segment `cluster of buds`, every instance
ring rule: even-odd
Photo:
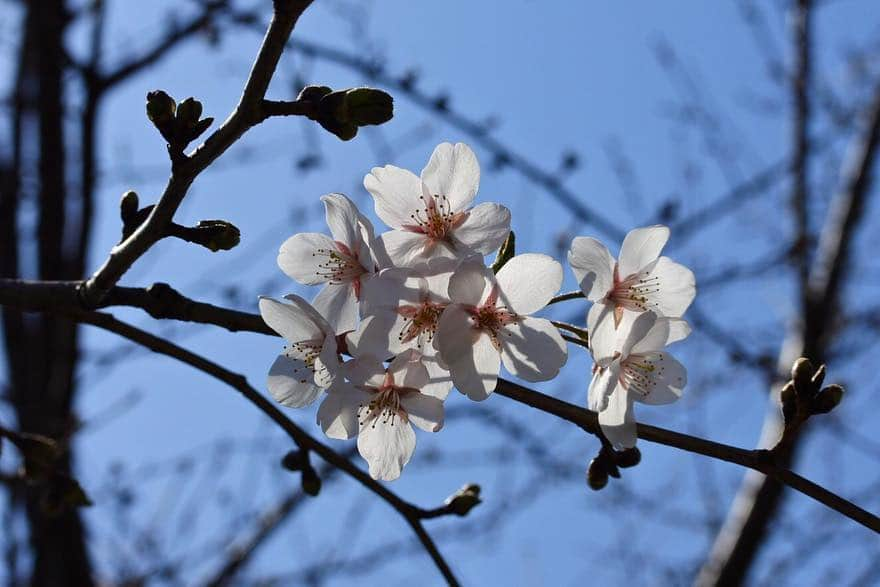
[[[146,103],[146,110],[147,116],[167,142],[172,155],[178,155],[193,141],[203,134],[212,123],[214,119],[210,117],[201,119],[203,108],[201,102],[191,97],[187,98],[178,104],[174,99],[162,90],[155,90],[147,94]]]
[[[806,357],[801,357],[794,362],[791,371],[791,379],[783,386],[780,396],[786,429],[797,427],[812,415],[830,413],[841,401],[844,394],[844,389],[841,385],[833,384],[823,387],[826,370],[825,365],[820,365],[817,369]]]
[[[393,98],[386,92],[376,89],[363,87],[334,91],[326,86],[306,86],[297,97],[297,102],[312,105],[311,109],[307,114],[308,118],[318,122],[325,129],[345,141],[355,138],[359,128],[363,126],[384,124],[393,117]]]
[[[636,447],[631,448],[620,451],[616,451],[607,444],[603,444],[597,456],[592,459],[587,470],[587,482],[589,487],[594,490],[600,490],[606,486],[610,477],[621,478],[620,468],[628,468],[636,466],[641,460],[640,450]]]

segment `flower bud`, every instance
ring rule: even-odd
[[[175,100],[162,90],[157,90],[148,93],[146,99],[146,110],[149,120],[161,130],[160,125],[164,125],[171,121],[175,114],[176,108]]]
[[[310,466],[303,469],[301,477],[301,485],[304,492],[312,497],[317,496],[320,492],[322,484],[321,480],[314,469]]]
[[[802,357],[796,360],[793,365],[791,371],[791,378],[794,383],[795,389],[799,397],[808,398],[814,396],[816,390],[813,385],[812,378],[815,373],[815,369],[809,359]]]
[[[223,220],[202,220],[194,228],[197,236],[192,241],[204,246],[213,252],[232,249],[240,243],[240,230],[233,224]]]
[[[617,466],[624,468],[628,468],[633,467],[639,464],[641,459],[641,454],[638,447],[634,447],[615,453],[615,458]]]
[[[845,391],[843,387],[837,384],[832,384],[822,389],[814,399],[812,406],[812,414],[823,414],[832,411],[841,401]]]
[[[393,99],[387,92],[371,88],[362,87],[351,89],[345,92],[342,105],[345,115],[344,119],[359,126],[378,125],[389,121],[393,116]]]
[[[290,471],[298,471],[303,468],[304,458],[302,451],[296,450],[292,450],[285,454],[281,461],[281,466]]]
[[[587,473],[587,482],[590,488],[594,490],[600,490],[607,485],[609,477],[604,461],[600,456],[598,456],[591,460]]]
[[[50,438],[38,434],[20,433],[8,438],[16,446],[24,460],[24,473],[28,479],[34,481],[47,478],[54,468],[57,460],[61,454],[61,449],[55,441]]]
[[[792,381],[788,381],[783,387],[780,393],[780,397],[783,415],[785,422],[791,422],[797,410],[797,396],[794,384]]]
[[[479,497],[481,489],[479,485],[475,484],[466,484],[460,489],[445,500],[444,503],[454,513],[459,516],[465,516],[475,507],[481,503],[481,499]]]
[[[177,107],[176,114],[176,120],[183,125],[192,128],[200,119],[203,109],[201,102],[191,97],[184,99]]]
[[[124,226],[125,225],[129,224],[133,221],[137,214],[139,206],[139,199],[137,193],[133,191],[128,191],[121,196],[120,205],[120,216]]]
[[[302,89],[297,98],[297,101],[305,101],[317,103],[323,97],[332,92],[332,89],[326,86],[307,86]]]

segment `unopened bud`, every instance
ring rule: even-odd
[[[307,101],[317,103],[322,98],[332,92],[332,88],[325,86],[307,86],[302,89],[297,98],[297,101]]]
[[[61,453],[61,449],[55,441],[50,438],[37,434],[21,433],[8,438],[17,448],[23,457],[25,476],[30,480],[39,480],[48,477]]]
[[[303,469],[301,479],[301,485],[304,492],[312,497],[317,496],[320,492],[322,484],[321,480],[314,469],[310,466]]]
[[[792,381],[788,381],[783,387],[780,393],[780,398],[784,420],[786,422],[790,422],[794,416],[797,410],[797,396],[794,384]]]
[[[202,220],[195,227],[197,236],[193,241],[204,246],[214,252],[232,249],[240,243],[240,231],[236,226],[229,222],[222,220]]]
[[[826,372],[826,367],[823,363],[815,372],[811,380],[814,389],[820,389],[824,381],[825,376]]]
[[[453,512],[459,516],[465,516],[475,507],[481,503],[479,496],[481,489],[479,485],[475,484],[467,484],[445,500],[444,503]]]
[[[806,399],[815,395],[815,389],[812,382],[813,375],[815,374],[815,369],[809,359],[802,357],[794,361],[791,371],[791,378],[794,383],[795,390],[799,396]]]
[[[615,458],[617,466],[624,468],[628,468],[633,467],[639,464],[641,459],[641,453],[637,446],[619,452],[615,452]]]
[[[292,471],[298,471],[303,468],[304,460],[304,456],[302,452],[298,450],[293,450],[285,454],[281,461],[281,465],[286,469]]]
[[[171,121],[175,114],[176,108],[175,100],[162,90],[157,90],[148,93],[146,99],[146,110],[148,118],[161,130],[160,125],[164,125]]]
[[[139,198],[136,192],[132,191],[128,191],[121,196],[120,205],[120,215],[123,225],[130,224],[136,217],[139,207]]]
[[[176,114],[176,118],[178,122],[191,128],[198,122],[201,116],[203,109],[201,102],[191,97],[189,97],[182,101],[177,107]]]
[[[604,460],[599,455],[590,462],[587,473],[587,482],[590,488],[594,490],[600,490],[607,485],[609,477]]]
[[[393,100],[392,96],[381,90],[363,87],[346,90],[342,105],[344,112],[344,120],[351,122],[359,126],[374,125],[382,124],[390,120],[393,116]]]
[[[832,384],[822,389],[814,399],[812,406],[812,413],[817,414],[822,414],[830,412],[840,403],[845,392],[844,388],[837,384]]]

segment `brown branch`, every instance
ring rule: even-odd
[[[344,457],[306,432],[286,416],[270,401],[249,384],[243,375],[230,371],[218,364],[164,339],[125,323],[108,314],[81,310],[70,310],[68,315],[76,321],[89,324],[114,333],[156,352],[178,360],[197,369],[234,388],[246,399],[276,423],[302,450],[314,452],[326,462],[355,480],[381,498],[405,518],[449,584],[458,585],[457,580],[431,538],[423,528],[420,520],[422,509],[402,499]]]
[[[794,153],[792,165],[792,186],[790,201],[795,224],[794,260],[802,290],[805,295],[809,269],[809,236],[808,213],[809,196],[808,191],[809,165],[809,133],[810,111],[809,88],[811,77],[811,0],[797,0],[797,4],[791,19],[794,30],[794,46],[796,58],[794,74],[792,78],[792,96],[794,104],[793,137]],[[806,305],[806,300],[802,299],[802,304]]]
[[[112,249],[107,260],[82,286],[80,293],[86,305],[95,307],[133,263],[164,235],[167,227],[196,177],[220,156],[250,128],[262,120],[261,104],[286,44],[297,20],[313,0],[274,0],[274,13],[240,99],[232,114],[194,153],[173,165],[171,176],[161,197],[144,223],[121,243]]]
[[[762,473],[810,497],[849,518],[880,534],[880,518],[782,466],[763,450],[747,450],[652,426],[638,424],[638,436],[645,440],[739,465]],[[112,316],[93,312],[84,312],[79,306],[63,305],[61,299],[76,300],[75,296],[62,290],[75,290],[76,282],[39,283],[0,279],[0,305],[10,304],[36,311],[66,312],[88,316],[102,316],[101,320],[111,320],[118,323]],[[600,432],[596,413],[500,378],[495,393],[570,422],[591,434],[599,436]],[[240,318],[248,314],[189,300],[174,292],[184,300],[176,308],[200,307],[200,321],[230,328],[224,321],[226,317],[235,316],[240,330],[266,333],[264,326],[251,328],[260,317],[252,314],[253,325]],[[179,349],[174,344],[124,324],[126,329],[132,329],[139,337],[148,335],[156,344],[169,345],[161,348]],[[287,420],[272,403],[243,383],[259,397],[261,409],[265,408]],[[426,511],[407,505],[415,522],[423,518]],[[169,312],[163,317],[184,320],[190,319]],[[227,373],[221,366],[212,363],[212,368]],[[40,294],[39,289],[44,289],[52,294]],[[144,343],[134,337],[135,342]],[[108,329],[106,325],[95,324]],[[127,331],[118,333],[125,336]]]
[[[880,132],[880,85],[878,85],[867,112],[865,129],[854,138],[842,177],[842,186],[829,211],[806,286],[806,305],[803,310],[803,332],[794,331],[783,346],[783,352],[796,348],[794,357],[783,356],[780,364],[788,363],[799,354],[821,363],[828,343],[827,337],[836,315],[835,310],[849,262],[849,249],[871,188]],[[783,479],[747,474],[738,493],[733,506],[697,579],[699,586],[742,581],[751,565],[783,497]],[[762,431],[762,437],[772,442],[778,438],[781,426],[778,410],[772,404]],[[787,469],[794,460],[799,442],[805,428],[801,428],[787,449],[778,455],[777,462]]]

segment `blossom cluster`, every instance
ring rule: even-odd
[[[558,293],[564,277],[561,264],[547,255],[530,253],[513,256],[496,273],[485,264],[485,257],[499,249],[510,232],[510,210],[497,203],[474,204],[481,173],[475,154],[466,144],[438,144],[420,176],[391,165],[373,168],[363,181],[375,204],[376,215],[391,229],[377,236],[370,221],[342,193],[322,196],[330,235],[300,232],[282,244],[277,261],[281,270],[300,284],[324,286],[311,303],[293,294],[282,301],[264,297],[258,302],[264,321],[288,342],[270,369],[267,388],[278,403],[295,408],[307,406],[323,396],[316,419],[328,437],[356,441],[374,479],[397,479],[415,449],[416,439],[412,425],[433,433],[441,429],[444,418],[443,404],[453,386],[472,400],[483,401],[494,391],[502,364],[511,375],[533,382],[554,378],[567,360],[566,342],[551,321],[535,316]],[[693,274],[659,254],[669,234],[664,226],[633,230],[626,238],[617,264],[602,243],[586,237],[575,238],[568,258],[585,296],[595,304],[589,312],[590,346],[595,364],[588,405],[599,412],[603,430],[616,447],[629,447],[635,442],[632,402],[665,403],[679,397],[685,382],[684,368],[663,350],[665,345],[685,337],[690,330],[680,317],[694,296]]]

